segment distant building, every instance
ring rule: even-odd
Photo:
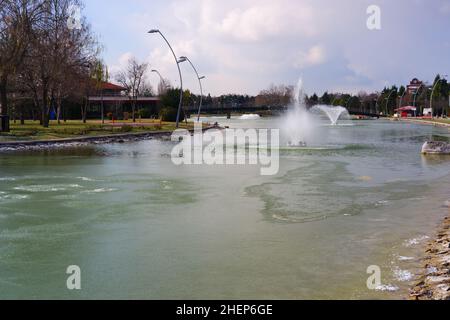
[[[420,107],[419,105],[419,101],[418,100],[419,96],[423,90],[427,90],[427,86],[424,82],[419,80],[417,78],[413,78],[410,83],[406,88],[406,92],[403,98],[401,103],[400,108],[406,107],[417,108],[417,110],[422,110],[424,106]],[[412,109],[408,110],[411,114],[412,110]],[[419,112],[415,111],[417,115]],[[403,112],[405,111],[404,109]]]
[[[133,101],[126,93],[127,88],[108,82],[103,82],[99,88],[92,89],[95,93],[91,96],[88,97],[90,108],[90,116],[98,117],[98,113],[101,112],[101,104],[103,103],[105,115],[112,113],[116,119],[122,118],[125,112],[131,113],[131,106]],[[156,114],[160,100],[158,97],[150,97],[140,96],[136,98],[136,111],[141,109],[145,110],[146,117]]]
[[[415,95],[417,92],[424,84],[421,80],[420,82],[417,78],[414,78],[407,87],[407,94],[410,95]]]

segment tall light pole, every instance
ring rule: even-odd
[[[387,99],[386,104],[386,109],[385,107],[386,111],[386,117],[388,113],[388,106],[390,99],[390,97],[393,95],[391,94],[398,91],[395,89],[394,89],[392,90],[391,91]]]
[[[179,64],[185,61],[178,60],[176,55],[173,50],[170,44],[163,34],[162,34],[160,30],[156,29],[153,29],[148,32],[150,34],[159,33],[164,40],[166,42],[172,53],[176,63],[178,69],[180,81],[180,97],[176,120],[176,128],[180,127],[179,126],[179,123],[180,115],[182,107],[183,99],[183,81],[181,71]]]
[[[337,96],[335,96],[332,101],[331,104],[333,107],[336,100],[337,100]]]
[[[405,89],[402,95],[401,96],[400,100],[399,101],[399,102],[398,110],[399,112],[401,107],[402,109],[403,99],[407,91],[406,88]]]
[[[356,98],[356,96],[350,96],[350,97],[347,101],[345,105],[346,109],[348,109],[349,102],[354,98]]]
[[[379,101],[381,97],[382,99],[383,95],[381,92],[380,94],[376,100],[376,106],[375,104],[376,113],[380,114],[379,113]]]
[[[200,120],[200,115],[202,106],[203,98],[203,93],[202,84],[201,80],[205,79],[205,76],[199,76],[197,70],[189,58],[185,56],[183,56],[179,58],[181,59],[185,59],[183,60],[188,61],[196,74],[199,83],[200,91],[200,95],[201,93],[199,106],[198,113],[197,122],[201,121]]]
[[[161,84],[163,85],[166,90],[167,88],[167,87],[166,83],[164,79],[158,70],[154,69],[150,71],[154,73],[155,73],[159,76]]]
[[[445,76],[443,78],[438,80],[435,84],[432,91],[430,101],[431,116],[433,119],[433,105],[432,107],[433,102],[433,98],[435,90],[437,86],[440,82],[445,80],[446,79],[444,78],[448,76]]]
[[[423,82],[416,91],[416,93],[414,95],[413,106],[416,107],[416,99],[418,94],[420,90],[424,85]],[[422,113],[423,112],[419,113],[422,114]]]

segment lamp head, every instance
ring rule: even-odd
[[[199,80],[202,80],[206,78],[205,76],[201,76],[200,78],[199,76]]]
[[[188,59],[185,57],[180,57],[178,61],[176,62],[181,63],[182,63],[186,61]]]
[[[151,29],[151,30],[147,32],[151,34],[154,33],[159,33],[159,30],[157,29]]]

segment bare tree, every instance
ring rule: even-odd
[[[277,106],[283,106],[288,105],[291,101],[292,93],[294,89],[292,86],[280,85],[278,86],[272,85],[266,90],[261,91],[256,100],[256,105]]]
[[[133,122],[137,121],[136,120],[136,109],[137,99],[139,95],[143,92],[146,86],[146,74],[148,67],[148,63],[139,63],[136,58],[129,59],[127,67],[116,75],[116,79],[127,91],[128,96],[129,96],[132,102],[132,114]]]
[[[8,82],[11,76],[14,76],[17,70],[23,62],[28,46],[29,37],[32,24],[38,19],[42,5],[42,1],[30,0],[0,0],[0,92],[1,116],[8,116]],[[0,125],[0,131],[9,131],[9,123],[4,122],[4,126]]]
[[[29,88],[35,104],[41,111],[41,122],[44,127],[49,127],[49,116],[51,108],[56,105],[57,107],[58,121],[60,116],[62,107],[62,99],[72,92],[78,92],[77,87],[87,82],[87,86],[91,86],[92,75],[90,71],[92,62],[96,59],[99,49],[87,23],[83,19],[77,28],[69,28],[68,22],[71,16],[71,8],[77,6],[81,8],[82,4],[79,0],[44,0],[41,17],[31,28],[29,43],[29,49],[21,73],[21,77]],[[82,112],[84,121],[86,121],[86,108]]]

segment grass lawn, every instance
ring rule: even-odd
[[[429,121],[431,121],[435,122],[440,123],[450,124],[450,119],[446,118],[448,119],[434,119]]]
[[[25,125],[21,125],[19,121],[16,123],[11,122],[10,127],[12,132],[6,133],[0,133],[0,141],[12,141],[49,140],[88,136],[96,136],[116,134],[165,131],[171,131],[175,130],[175,123],[169,122],[161,122],[158,120],[143,119],[133,123],[131,120],[127,121],[117,121],[114,123],[107,121],[103,124],[98,120],[90,120],[84,123],[82,121],[72,120],[58,124],[56,121],[50,121],[50,128],[45,128],[40,125],[38,121],[25,121]],[[193,123],[189,122],[188,125],[184,122],[180,124],[180,128],[193,128]]]
[[[448,119],[432,118],[434,119],[428,118],[419,118],[416,120],[423,121],[430,123],[435,123],[450,124],[450,119],[446,118]],[[413,118],[412,118],[413,120],[415,119]]]

